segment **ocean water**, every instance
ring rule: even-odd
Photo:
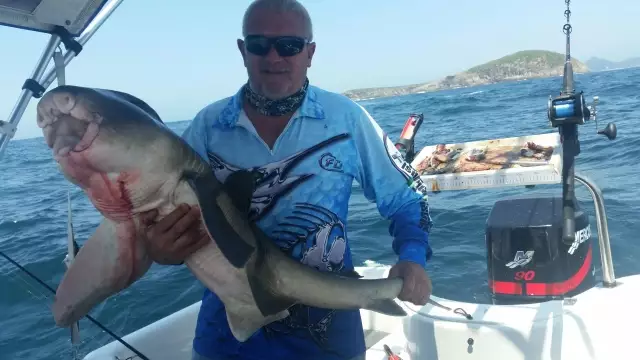
[[[57,168],[42,138],[12,141],[0,166],[0,249],[55,288],[65,270],[62,261],[66,252],[66,192],[71,190],[76,237],[81,244],[98,224],[99,216],[84,194],[65,180]],[[600,97],[598,129],[604,128],[610,120],[616,123],[620,135],[614,142],[597,133],[593,122],[580,127],[581,153],[577,159],[577,171],[587,175],[598,183],[605,195],[616,277],[640,273],[640,243],[636,235],[640,233],[640,193],[638,163],[640,156],[640,90],[640,68],[578,75],[576,87],[584,91],[590,100],[594,94]],[[410,112],[424,112],[425,120],[417,137],[417,146],[553,132],[546,118],[547,96],[558,94],[562,81],[561,77],[499,84],[408,96],[362,101],[384,130],[396,138]],[[502,197],[531,192],[561,192],[561,187],[548,185],[529,189],[523,187],[445,192],[429,194],[434,227],[430,238],[435,253],[428,267],[436,295],[462,301],[489,302],[484,241],[485,222],[494,201]],[[0,359],[72,359],[69,330],[56,327],[50,314],[51,294],[0,257]],[[129,288],[95,308],[90,314],[118,335],[124,335],[161,318],[200,299],[204,287],[183,267],[154,265],[144,277]],[[391,265],[395,259],[387,229],[388,221],[380,217],[375,206],[364,199],[360,188],[356,186],[351,201],[348,235],[353,247],[355,263],[360,264],[370,261]],[[86,320],[82,320],[80,356],[114,339]],[[577,196],[588,213],[594,230],[593,205],[585,189],[577,185]],[[189,122],[175,122],[168,125],[180,134]],[[600,277],[599,261],[596,275]]]

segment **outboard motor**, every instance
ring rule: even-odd
[[[574,296],[594,286],[595,282],[591,230],[588,217],[578,206],[577,200],[574,199],[575,209],[575,241],[566,244],[563,240],[563,219],[562,196],[542,196],[510,198],[498,201],[494,204],[487,221],[485,238],[486,242],[489,284],[494,304],[515,304],[532,303]]]
[[[411,163],[415,157],[414,140],[418,130],[422,123],[424,118],[423,114],[418,114],[412,113],[406,122],[402,132],[399,139],[395,144],[395,146],[400,152],[404,158],[406,162]]]

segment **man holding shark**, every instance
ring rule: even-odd
[[[405,283],[398,299],[421,305],[427,304],[431,291],[431,282],[425,270],[426,262],[432,254],[428,239],[431,222],[425,190],[419,179],[413,179],[410,171],[391,142],[365,109],[343,96],[325,91],[309,84],[307,74],[315,49],[311,21],[305,8],[295,0],[256,0],[246,10],[243,22],[243,39],[237,41],[248,75],[248,82],[235,95],[213,103],[199,112],[183,135],[184,139],[208,161],[216,178],[223,182],[236,171],[247,168],[255,174],[255,187],[248,216],[288,255],[313,268],[353,275],[353,266],[345,226],[352,183],[354,179],[361,185],[367,198],[376,202],[381,215],[391,220],[392,249],[399,255],[399,261],[390,271],[389,277],[402,277]],[[266,326],[245,342],[234,340],[227,323],[223,305],[215,294],[205,290],[194,341],[193,359],[364,359],[364,338],[359,311],[323,309],[298,305],[291,308],[291,316]],[[151,259],[162,264],[179,264],[209,241],[207,234],[200,234],[200,210],[182,205],[156,224],[147,220],[147,246]],[[157,215],[152,210],[145,218],[152,219]]]

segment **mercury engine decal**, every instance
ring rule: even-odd
[[[579,246],[591,237],[591,229],[590,224],[586,227],[575,232],[575,239],[568,251],[569,255],[570,253],[572,256]]]
[[[529,263],[532,259],[534,254],[534,251],[526,251],[526,253],[523,251],[517,251],[515,255],[514,260],[506,264],[505,265],[510,268],[513,269],[519,266],[523,267],[524,266]]]

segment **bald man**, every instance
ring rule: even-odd
[[[184,139],[209,162],[216,177],[223,183],[231,173],[240,169],[252,169],[256,174],[255,190],[249,216],[283,251],[304,264],[320,270],[347,273],[353,272],[354,267],[345,229],[353,179],[361,185],[367,198],[376,202],[380,214],[391,221],[389,232],[393,238],[392,248],[399,258],[388,275],[404,278],[404,286],[399,299],[425,305],[431,293],[431,283],[424,267],[432,252],[428,240],[431,221],[426,193],[418,191],[426,188],[403,170],[408,166],[390,141],[364,108],[345,97],[310,85],[307,75],[316,47],[313,38],[312,24],[307,10],[295,0],[257,0],[248,7],[243,18],[243,37],[237,44],[248,74],[248,81],[232,96],[212,103],[199,112],[183,135]],[[364,359],[364,336],[359,310],[322,309],[299,305],[290,308],[291,316],[261,329],[245,342],[238,342],[230,332],[223,305],[215,294],[206,289],[202,302],[193,343],[193,359],[207,360],[220,359]],[[149,251],[154,261],[163,264],[178,264],[210,240],[199,232],[199,210],[184,205],[156,224],[150,224],[147,231]]]

